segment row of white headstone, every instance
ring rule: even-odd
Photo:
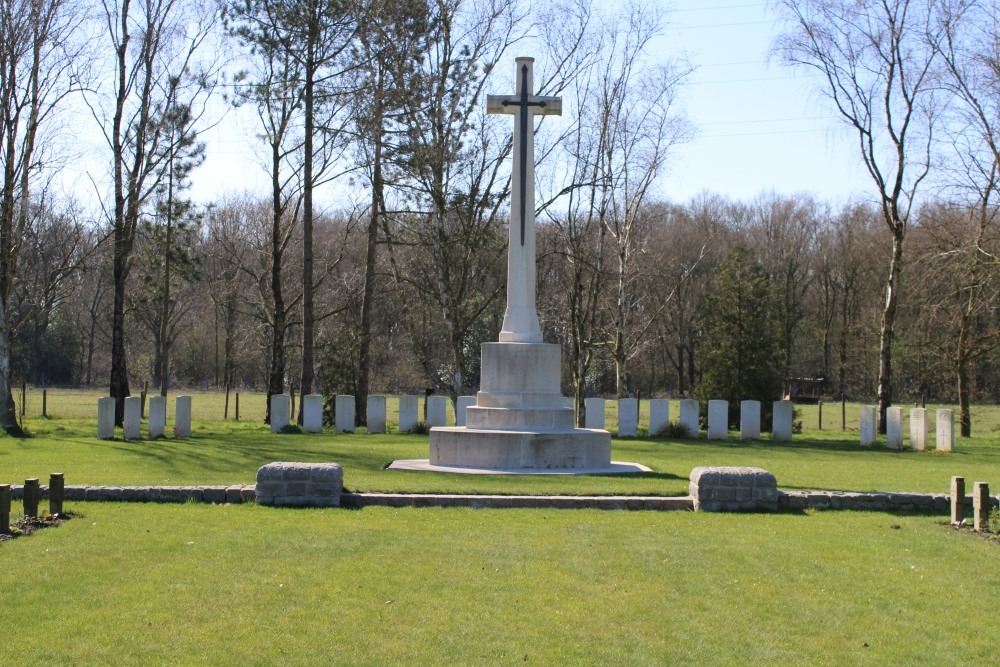
[[[950,409],[937,409],[936,414],[936,450],[950,452],[954,451],[954,412]],[[927,410],[923,408],[913,408],[910,412],[910,439],[912,450],[924,452],[927,448]],[[899,407],[888,407],[886,415],[886,448],[898,450],[903,448],[903,409]],[[874,445],[876,441],[877,425],[877,406],[866,406],[860,407],[860,445],[864,447]]]
[[[707,407],[708,439],[727,439],[729,435],[728,418],[728,400],[710,400]],[[791,401],[781,400],[773,403],[772,441],[792,441],[793,406]],[[740,440],[759,440],[761,436],[761,405],[759,401],[747,400],[741,402]],[[618,437],[636,437],[638,433],[638,399],[632,398],[618,399]],[[669,399],[649,399],[649,436],[662,435],[670,423]],[[681,399],[679,403],[680,408],[679,423],[692,439],[699,437],[700,421],[700,402],[694,399]],[[605,429],[605,398],[587,398],[585,406],[585,428]]]
[[[355,397],[351,395],[337,395],[335,399],[334,430],[339,433],[353,433],[356,427],[355,414]],[[306,395],[302,400],[303,431],[307,433],[321,433],[323,428],[323,397],[319,395]],[[414,432],[419,422],[419,397],[412,395],[398,396],[398,433]],[[386,396],[369,396],[367,400],[367,434],[386,433]],[[283,394],[271,396],[271,432],[278,433],[291,423],[291,397]],[[429,427],[447,426],[448,397],[443,396],[427,396],[426,401],[426,422]],[[465,409],[475,404],[475,396],[460,396],[457,403],[456,426],[465,426]]]
[[[141,438],[142,402],[141,397],[126,397],[124,403],[123,426],[123,440],[137,440]],[[166,437],[166,397],[154,396],[149,398],[149,413],[147,425],[149,440]],[[115,399],[111,397],[98,398],[98,439],[113,439],[115,435]],[[174,438],[188,438],[191,433],[191,396],[177,396],[175,405]]]

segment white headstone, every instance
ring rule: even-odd
[[[954,451],[954,418],[952,409],[938,409],[936,412],[936,447],[938,451],[950,452]]]
[[[103,397],[98,399],[98,439],[113,439],[115,435],[115,399],[112,397]]]
[[[367,434],[377,434],[386,433],[386,398],[383,396],[373,396],[369,395],[367,399]]]
[[[605,429],[605,399],[601,398],[585,398],[585,428],[590,429]]]
[[[141,438],[141,415],[142,399],[139,397],[126,397],[124,402],[123,435],[123,440],[136,440]]]
[[[175,438],[185,438],[190,437],[191,433],[192,403],[192,396],[177,396],[175,400],[175,415],[174,434]]]
[[[887,410],[886,435],[886,447],[889,449],[898,450],[902,449],[903,443],[902,416],[902,407],[889,407]]]
[[[927,446],[927,424],[926,409],[922,408],[913,408],[910,412],[910,436],[911,446],[914,451],[925,451]]]
[[[708,432],[707,437],[710,439],[720,439],[725,440],[728,436],[728,401],[724,400],[708,400]]]
[[[618,402],[618,437],[637,437],[638,433],[638,403],[637,399],[631,398],[620,398]]]
[[[649,399],[649,434],[652,436],[662,434],[667,428],[669,424],[669,399]]]
[[[413,431],[417,427],[418,421],[418,397],[411,395],[398,397],[398,433],[408,433]]]
[[[275,394],[271,396],[271,410],[270,429],[271,433],[280,433],[290,422],[290,396],[285,394]]]
[[[792,441],[793,429],[794,407],[792,402],[788,400],[781,400],[773,402],[772,427],[772,440],[780,442],[788,442]]]
[[[347,395],[337,394],[335,404],[335,431],[338,433],[354,433],[356,424],[355,417],[355,397],[352,395]]]
[[[679,423],[687,432],[688,437],[693,438],[698,438],[700,429],[699,418],[700,409],[699,402],[694,399],[682,399],[680,402],[680,408]]]
[[[427,423],[428,427],[440,427],[447,426],[447,408],[448,398],[444,396],[427,396],[426,400],[427,414]]]
[[[876,441],[877,425],[877,406],[860,406],[860,445],[863,447],[874,445]]]
[[[472,396],[459,396],[457,400],[456,411],[456,426],[466,426],[466,410],[468,407],[476,405],[476,397]]]
[[[753,400],[745,400],[741,402],[740,434],[741,440],[760,440],[760,429],[761,415],[760,402]]]
[[[148,427],[149,439],[165,438],[166,414],[166,397],[162,396],[152,396],[149,400],[149,408]]]
[[[302,397],[303,432],[307,433],[322,433],[323,429],[323,396],[318,394],[310,394]]]

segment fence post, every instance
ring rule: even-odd
[[[229,408],[230,393],[230,389],[228,381],[225,386],[225,392],[224,415],[224,420],[228,420]]]
[[[235,395],[235,420],[238,422],[240,419],[240,393],[237,391]]]
[[[50,475],[49,488],[49,509],[50,515],[62,515],[63,509],[65,495],[64,486],[64,475],[61,473],[53,473]]]
[[[953,475],[951,483],[951,524],[959,524],[964,518],[965,490],[965,481],[963,477]]]
[[[39,481],[37,478],[25,479],[23,490],[23,500],[24,516],[27,518],[37,518],[38,514],[39,494]]]
[[[818,430],[822,431],[823,427],[823,404],[822,400],[818,400]]]
[[[10,534],[10,529],[11,491],[10,484],[0,485],[0,533],[5,534]]]

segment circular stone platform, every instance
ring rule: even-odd
[[[650,468],[639,463],[611,461],[609,466],[588,468],[493,468],[446,466],[430,464],[429,459],[412,459],[408,460],[396,460],[386,468],[392,470],[435,472],[466,474],[533,475],[601,475],[633,474],[652,472]]]

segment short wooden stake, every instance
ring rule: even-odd
[[[990,506],[989,487],[987,483],[975,482],[973,491],[974,529],[979,532],[988,530]]]
[[[821,399],[818,403],[818,430],[822,431],[823,427],[823,403]]]
[[[846,431],[846,394],[842,393],[841,407],[842,419],[842,431]]]
[[[227,382],[225,389],[226,391],[225,395],[224,412],[224,420],[228,420],[229,408],[230,392],[230,388]]]
[[[953,476],[951,482],[951,524],[959,524],[964,518],[965,492],[965,481],[963,477],[957,476]]]
[[[37,518],[38,514],[39,496],[39,481],[37,478],[25,479],[23,491],[23,500],[24,516],[28,518]]]
[[[0,533],[5,534],[10,534],[10,520],[11,500],[12,496],[11,492],[11,488],[9,484],[0,485]]]
[[[52,473],[50,476],[48,496],[49,494],[49,511],[52,516],[63,514],[63,508],[65,496],[64,483],[64,475],[61,473]]]
[[[145,409],[146,401],[148,390],[148,381],[145,381],[144,384],[143,389],[141,393],[140,414],[141,419],[145,418]]]
[[[43,389],[42,396],[42,417],[47,419],[47,389]]]
[[[240,420],[240,393],[237,391],[235,395],[235,420],[238,421]]]

